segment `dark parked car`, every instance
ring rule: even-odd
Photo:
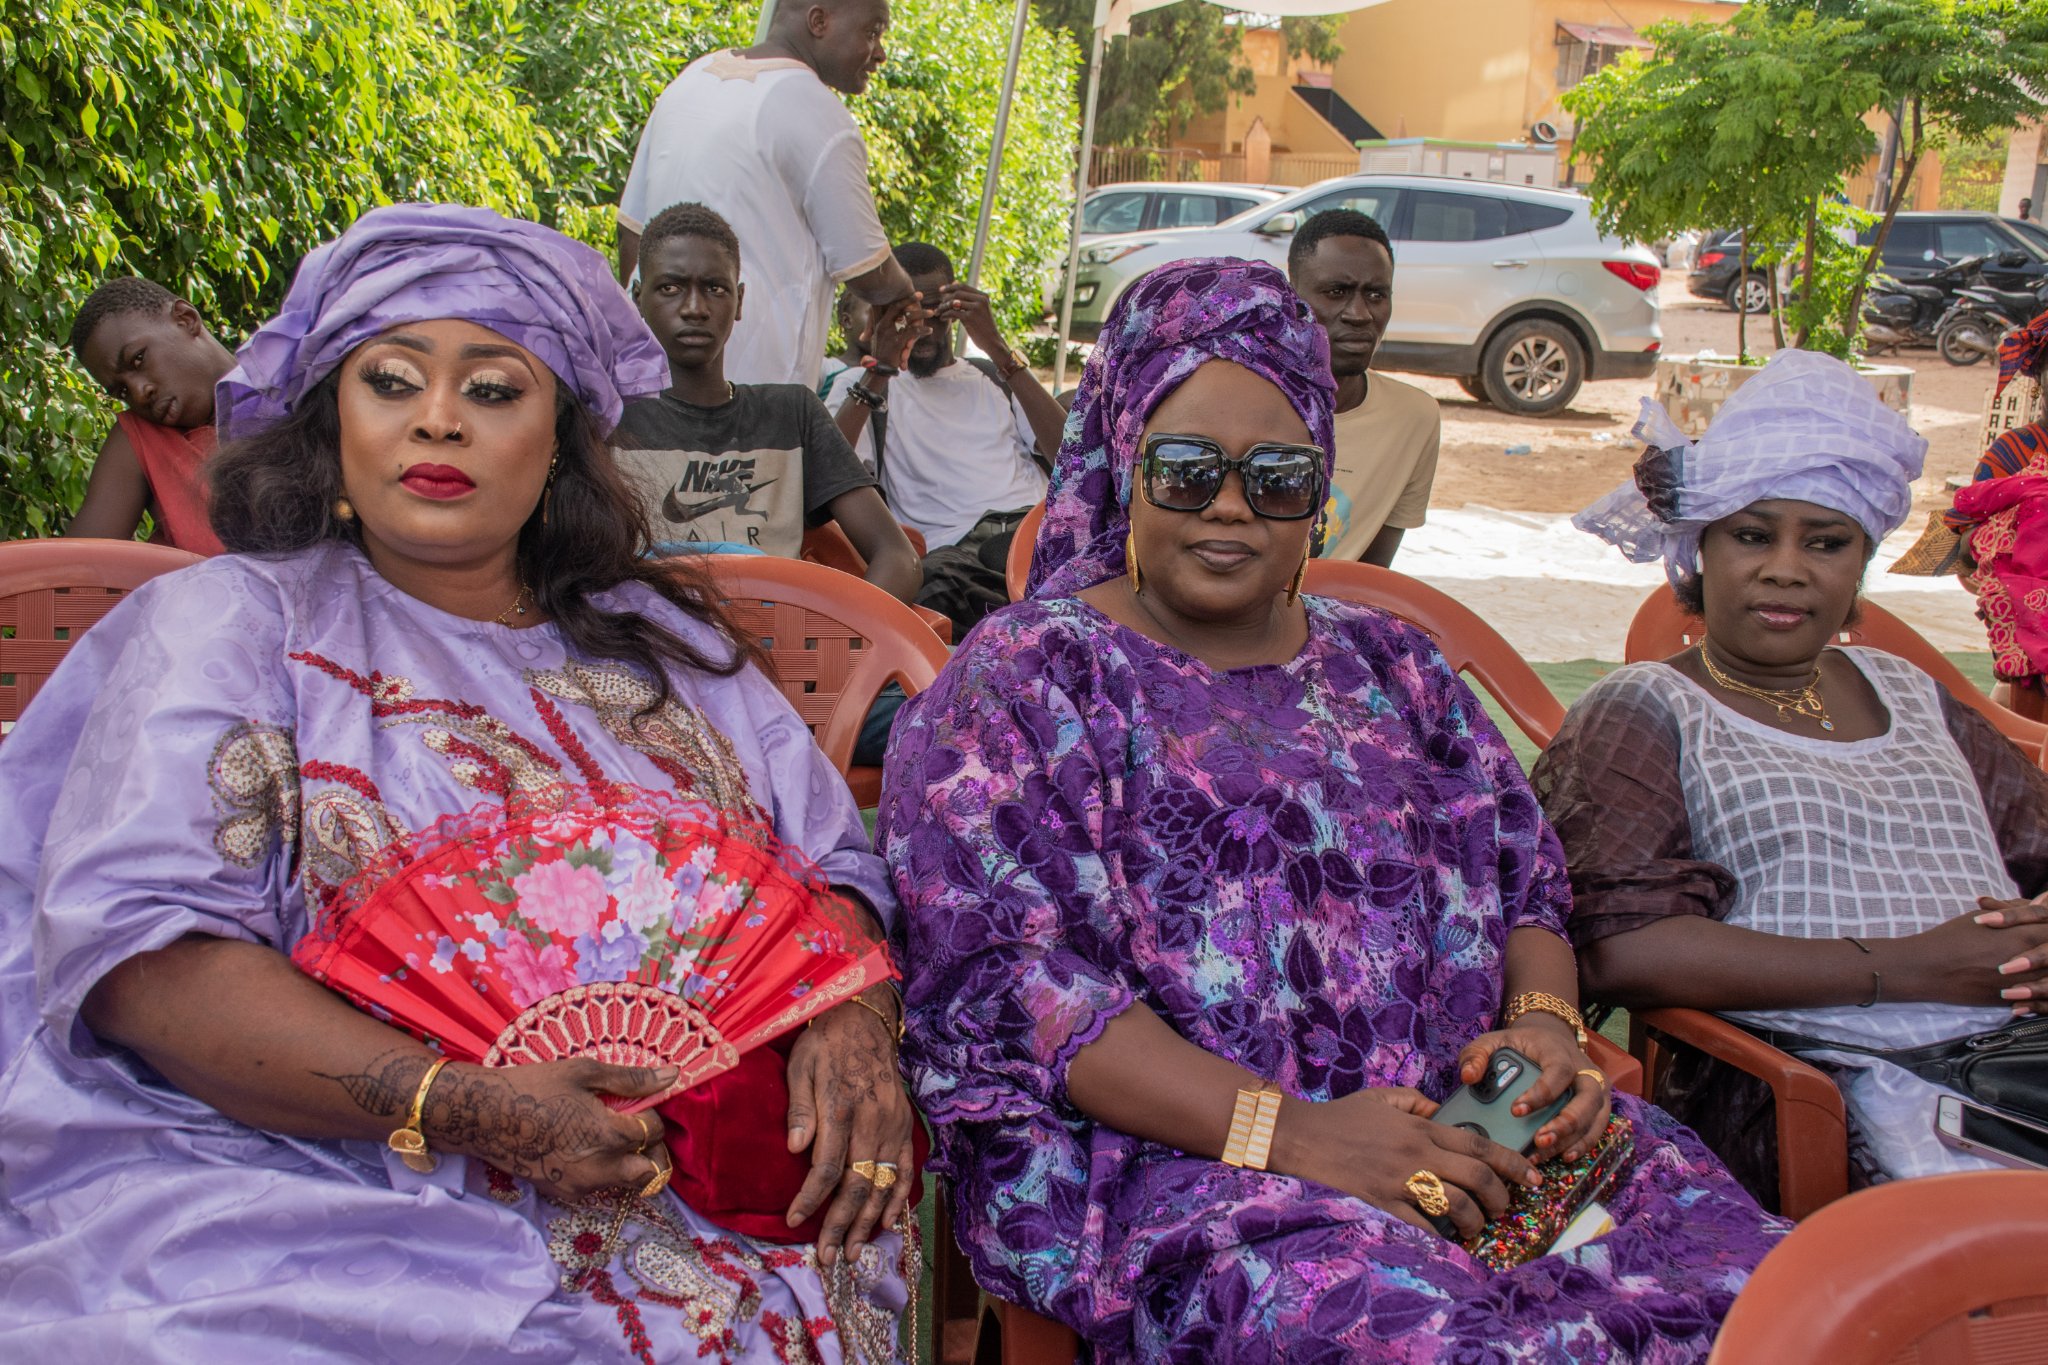
[[[2048,277],[2048,235],[2038,225],[1985,212],[1931,211],[1898,213],[1880,253],[1879,270],[1903,282],[1913,282],[1969,256],[1987,256],[1986,274],[1997,278],[2005,288],[2028,288]],[[1876,227],[1865,229],[1860,238],[1866,244],[1875,237]],[[2018,255],[2024,260],[2002,259]]]
[[[1744,233],[1737,229],[1714,232],[1702,240],[1696,254],[1694,265],[1687,278],[1688,291],[1695,296],[1720,302],[1731,308],[1755,314],[1769,311],[1768,281],[1751,253],[1745,294],[1742,272]]]

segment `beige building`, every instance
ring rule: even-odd
[[[2048,212],[2048,120],[2036,120],[2023,125],[2011,134],[2008,144],[2005,176],[2002,184],[1998,212],[2017,217],[2021,200],[2032,200],[2030,219],[2041,223]]]
[[[1258,28],[1245,34],[1245,55],[1259,81],[1257,93],[1234,100],[1227,110],[1192,121],[1175,144],[1222,162],[1228,178],[1304,183],[1357,168],[1357,139],[1423,137],[1490,143],[1528,141],[1540,123],[1568,155],[1572,120],[1558,107],[1557,96],[1631,47],[1648,47],[1639,30],[1662,20],[1723,22],[1740,10],[1735,0],[1388,0],[1347,17],[1340,32],[1343,53],[1330,69],[1288,57],[1278,31]],[[1268,154],[1267,174],[1256,174]]]

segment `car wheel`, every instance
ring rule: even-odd
[[[1546,415],[1568,406],[1579,390],[1585,374],[1585,357],[1577,339],[1563,325],[1543,319],[1528,319],[1505,326],[1485,348],[1480,379],[1487,400],[1502,411],[1525,416]]]
[[[1459,377],[1456,381],[1461,389],[1471,397],[1481,402],[1488,401],[1481,378],[1475,375]]]
[[[1753,314],[1761,314],[1769,311],[1769,285],[1760,275],[1752,274],[1745,279],[1739,275],[1729,286],[1726,301],[1731,310]]]

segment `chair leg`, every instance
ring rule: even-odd
[[[1000,1325],[1000,1365],[1075,1365],[1081,1352],[1078,1336],[1069,1328],[1016,1305],[991,1299],[991,1308]]]

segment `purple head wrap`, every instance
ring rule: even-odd
[[[1201,365],[1212,359],[1230,361],[1257,373],[1281,389],[1325,453],[1325,478],[1332,472],[1334,389],[1326,335],[1281,273],[1270,264],[1213,258],[1161,266],[1132,285],[1115,303],[1081,379],[1051,480],[1045,517],[1036,541],[1028,597],[1066,597],[1124,572],[1128,511],[1142,430],[1159,404]]]
[[[490,329],[532,352],[587,405],[607,433],[616,425],[626,398],[659,392],[668,385],[667,358],[599,253],[551,229],[479,208],[436,204],[399,204],[369,211],[339,237],[307,254],[277,315],[257,330],[237,353],[237,365],[216,387],[216,421],[221,439],[245,437],[280,419],[361,343],[398,324],[456,318]]]
[[[1668,580],[1678,586],[1697,577],[1700,538],[1707,525],[1762,500],[1785,499],[1809,502],[1844,513],[1862,525],[1873,546],[1903,523],[1911,508],[1911,482],[1921,475],[1927,444],[1898,413],[1885,406],[1867,381],[1846,363],[1818,353],[1789,348],[1778,353],[1723,404],[1698,442],[1689,439],[1659,403],[1645,397],[1633,434],[1647,445],[1631,479],[1574,517],[1573,525],[1615,545],[1634,563],[1664,560]]]

